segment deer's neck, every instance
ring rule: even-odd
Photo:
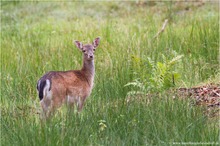
[[[95,71],[94,60],[86,60],[84,57],[83,60],[83,66],[81,70],[84,74],[90,86],[93,86],[93,83]]]

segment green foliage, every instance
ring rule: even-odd
[[[208,142],[217,142],[218,138],[218,132],[217,123],[208,126],[207,117],[203,115],[201,108],[194,108],[189,104],[189,100],[184,101],[179,99],[174,100],[168,97],[171,95],[164,95],[159,98],[155,98],[146,106],[147,103],[143,102],[135,102],[131,104],[125,104],[123,107],[123,101],[118,99],[117,103],[107,100],[100,99],[100,101],[95,101],[99,106],[93,104],[93,102],[89,102],[90,105],[85,108],[83,112],[79,114],[67,113],[63,110],[61,110],[51,119],[46,122],[44,121],[39,121],[38,116],[33,114],[30,110],[22,111],[26,114],[24,115],[11,114],[15,112],[11,108],[7,113],[12,113],[9,115],[3,115],[1,118],[1,132],[5,134],[1,134],[1,146],[14,145],[28,146],[31,145],[35,146],[40,145],[44,146],[59,145],[127,145],[131,146],[136,145],[170,145],[174,142],[199,142],[203,143]]]
[[[131,86],[135,88],[137,90],[133,90],[129,92],[128,91],[128,95],[135,94],[145,94],[149,92],[160,92],[168,89],[175,86],[176,82],[178,82],[180,78],[180,73],[177,72],[175,68],[176,68],[178,64],[177,64],[181,59],[184,55],[178,55],[174,50],[169,57],[169,58],[173,56],[174,57],[169,60],[165,55],[161,54],[162,61],[160,62],[155,63],[151,58],[147,57],[140,58],[132,56],[132,63],[131,61],[132,67],[133,72],[134,70],[135,77],[140,77],[136,79],[135,80],[135,81],[127,83],[125,86]]]

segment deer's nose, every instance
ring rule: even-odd
[[[92,59],[93,58],[93,54],[88,54],[88,58]]]

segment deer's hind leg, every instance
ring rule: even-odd
[[[43,110],[43,117],[48,118],[52,116],[56,109],[58,109],[62,104],[64,98],[62,97],[66,96],[63,94],[65,93],[57,92],[59,90],[50,90],[52,91],[47,91],[46,90],[45,95],[41,102],[41,106]]]
[[[41,106],[43,110],[42,116],[44,117],[42,118],[46,118],[50,117],[51,113],[53,109],[53,105],[52,102],[53,104],[52,97],[52,91],[45,91],[44,97],[43,98],[40,102]]]
[[[46,118],[50,117],[52,110],[52,100],[50,99],[47,98],[49,97],[44,97],[44,98],[40,103],[43,111],[42,114],[42,118]]]

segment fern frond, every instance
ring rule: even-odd
[[[175,63],[181,59],[184,55],[179,55],[175,57],[170,61],[169,62],[168,64],[171,65],[175,64]]]

